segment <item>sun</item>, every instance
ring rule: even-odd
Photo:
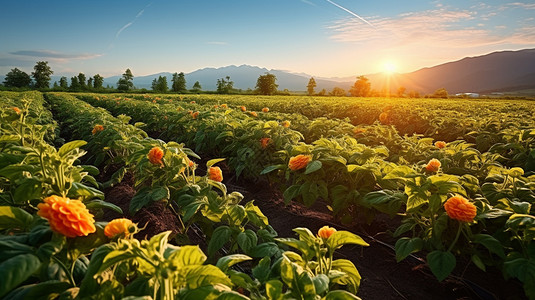
[[[394,62],[390,61],[385,61],[382,66],[383,72],[388,73],[386,74],[391,74],[395,72],[396,72],[397,68],[396,64]]]

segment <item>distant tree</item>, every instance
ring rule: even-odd
[[[117,89],[120,91],[127,91],[134,88],[133,81],[134,76],[133,75],[130,69],[126,69],[125,73],[123,75],[122,73],[122,78],[119,79],[117,83]]]
[[[315,79],[312,77],[311,77],[308,83],[307,88],[307,92],[309,96],[310,96],[314,95],[315,91],[314,90],[317,85]]]
[[[275,83],[277,79],[275,75],[273,74],[267,73],[264,75],[260,75],[257,80],[256,88],[257,92],[263,95],[272,95],[276,93],[278,85]]]
[[[103,85],[103,82],[104,78],[98,74],[97,74],[93,76],[93,88],[96,89],[102,89]]]
[[[67,77],[63,76],[62,76],[59,81],[59,84],[60,88],[64,89],[64,90],[68,89],[68,84]]]
[[[80,72],[78,75],[78,82],[82,90],[85,90],[86,88],[86,78],[85,74]]]
[[[72,91],[80,91],[81,89],[81,84],[80,86],[78,78],[77,76],[73,76],[72,78],[71,76],[71,84],[69,89]]]
[[[406,88],[402,86],[400,86],[397,91],[397,96],[400,97],[404,97],[406,90]]]
[[[419,98],[421,97],[419,92],[415,91],[411,91],[408,93],[408,97],[411,98]]]
[[[162,93],[166,93],[168,90],[167,76],[159,76],[158,79],[154,79],[152,83],[152,90],[156,92]]]
[[[60,87],[59,86],[57,82],[58,81],[54,81],[53,85],[53,89],[56,90]]]
[[[437,89],[432,95],[433,98],[448,98],[448,93],[446,89],[444,88],[439,88],[441,89]]]
[[[38,61],[34,67],[34,72],[32,72],[32,77],[34,78],[35,82],[35,86],[38,90],[39,89],[49,88],[49,83],[51,79],[50,75],[51,76],[53,72],[49,66],[47,61]]]
[[[323,89],[316,95],[321,96],[325,96],[327,94],[326,89]]]
[[[90,76],[87,80],[87,88],[89,89],[93,89],[93,78],[91,77]]]
[[[331,96],[341,97],[346,96],[346,94],[345,90],[339,87],[334,87],[332,91],[328,94]]]
[[[230,76],[226,76],[225,78],[218,79],[217,82],[217,93],[222,94],[226,94],[230,93],[233,89],[233,81],[230,80]]]
[[[369,81],[369,79],[364,76],[359,76],[354,84],[350,89],[349,91],[351,95],[351,96],[358,97],[365,97],[369,95],[371,88],[371,84]]]
[[[22,71],[17,68],[13,68],[15,69],[11,69],[11,71],[6,74],[3,84],[7,87],[15,87],[19,88],[30,87],[31,81],[31,77],[26,73]]]
[[[193,86],[192,89],[193,92],[198,92],[202,90],[201,83],[200,85],[199,81],[196,81]]]
[[[177,73],[176,72],[173,74],[172,81],[172,91],[175,92],[182,93],[186,91],[187,91],[185,76],[183,72]]]

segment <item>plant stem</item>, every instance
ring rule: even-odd
[[[454,240],[448,249],[447,252],[450,252],[453,248],[454,244],[455,245],[459,238],[462,228],[462,224],[463,225],[459,220],[458,225],[459,223],[458,230],[456,236]]]

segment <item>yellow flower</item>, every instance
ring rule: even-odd
[[[441,162],[438,160],[434,158],[430,160],[426,166],[425,169],[430,172],[437,172],[441,166]]]
[[[154,147],[149,151],[148,156],[148,158],[151,163],[157,165],[157,164],[161,165],[162,163],[162,159],[164,155],[164,153],[162,149],[158,147]]]
[[[290,127],[290,121],[283,121],[282,124],[282,126],[286,128]]]
[[[106,225],[104,229],[104,233],[108,238],[112,238],[118,235],[121,235],[121,237],[128,237],[131,233],[129,228],[134,225],[132,221],[128,219],[124,218],[118,218],[120,219],[115,219],[111,221]]]
[[[461,196],[457,195],[450,198],[445,202],[444,207],[448,216],[452,219],[458,220],[464,222],[472,222],[475,217],[477,213],[477,209],[475,205],[469,202],[468,200]]]
[[[92,135],[94,135],[104,130],[104,127],[101,125],[97,125],[99,124],[95,125],[92,131]]]
[[[290,158],[288,166],[290,170],[294,171],[297,170],[305,168],[307,166],[311,159],[311,156],[309,155],[303,155],[301,154]]]
[[[53,195],[44,199],[42,203],[38,204],[38,215],[48,220],[52,230],[68,237],[85,236],[96,231],[94,217],[80,200],[69,199],[69,198]]]
[[[221,106],[222,108],[227,109],[228,107],[228,105],[226,104],[222,104]]]
[[[327,239],[333,234],[337,231],[336,229],[328,226],[324,226],[318,230],[318,236],[324,239]]]
[[[213,180],[214,181],[221,182],[223,179],[223,177],[221,169],[218,167],[210,167],[208,170],[209,179]]]

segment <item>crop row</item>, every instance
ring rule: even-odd
[[[394,234],[398,239],[396,246],[397,259],[401,260],[414,252],[427,251],[427,261],[436,277],[443,280],[456,266],[456,257],[466,257],[482,270],[491,265],[502,270],[506,277],[515,277],[523,281],[527,296],[534,297],[533,278],[535,267],[529,263],[534,259],[533,229],[535,225],[532,206],[535,199],[535,177],[533,173],[535,133],[531,119],[515,120],[508,116],[504,122],[488,110],[491,122],[486,126],[476,126],[479,131],[464,135],[475,137],[475,146],[463,140],[455,140],[447,142],[412,136],[403,137],[404,156],[395,160],[384,145],[365,146],[352,137],[321,138],[310,144],[303,143],[299,133],[259,113],[253,114],[240,107],[264,107],[256,100],[225,108],[183,100],[172,103],[159,99],[130,100],[84,95],[82,99],[108,109],[116,114],[123,113],[145,123],[156,132],[172,140],[186,141],[204,152],[226,157],[236,171],[257,176],[259,168],[274,181],[281,181],[286,201],[297,199],[309,205],[320,198],[327,202],[334,213],[346,221],[353,222],[363,218],[372,219],[377,212],[402,215],[402,222]],[[488,122],[483,115],[473,119],[477,124]],[[445,111],[429,109],[423,116]],[[501,105],[498,112],[502,113],[507,108]],[[439,130],[449,130],[448,123],[440,123],[447,128]],[[264,115],[280,113],[271,111]],[[303,106],[295,105],[297,111]],[[382,144],[390,145],[392,140]]]
[[[362,239],[350,232],[324,228],[316,235],[305,228],[295,228],[299,238],[277,238],[277,234],[268,224],[268,220],[252,201],[242,205],[243,196],[237,192],[227,193],[219,168],[213,166],[222,160],[208,160],[206,176],[198,176],[198,167],[193,161],[197,156],[190,150],[175,142],[168,143],[150,138],[139,128],[128,124],[129,118],[122,116],[115,118],[105,111],[91,106],[71,96],[63,94],[46,94],[47,99],[58,121],[64,137],[84,137],[90,154],[85,160],[94,163],[104,170],[113,164],[120,167],[105,185],[114,186],[126,171],[134,175],[136,193],[130,204],[130,215],[153,202],[165,202],[167,207],[175,212],[183,225],[181,234],[187,234],[188,228],[194,225],[202,227],[207,239],[206,255],[198,246],[176,246],[168,243],[171,232],[160,233],[148,240],[139,241],[132,236],[141,229],[127,219],[117,219],[107,223],[94,223],[92,207],[83,204],[97,201],[101,208],[117,208],[110,204],[96,199],[99,195],[84,194],[81,201],[75,200],[68,185],[60,186],[58,190],[45,188],[46,194],[25,202],[18,208],[11,206],[1,206],[0,268],[9,280],[0,291],[0,295],[15,299],[45,294],[73,298],[103,298],[133,296],[151,297],[155,299],[196,299],[209,297],[230,299],[265,298],[271,299],[292,298],[354,299],[361,277],[351,261],[333,258],[334,251],[345,244],[367,245]],[[78,147],[86,143],[81,141],[72,141],[61,147],[58,152],[84,154]],[[38,221],[44,235],[35,240],[35,225],[24,223],[27,227],[22,226],[18,216]],[[252,261],[247,265],[253,268],[245,273],[240,272],[232,266],[244,261]],[[224,246],[228,255],[222,256],[219,251]],[[300,252],[284,251],[288,246]],[[351,293],[337,288],[344,285]],[[15,183],[11,181],[5,184],[10,187]],[[44,218],[49,219],[50,228]],[[9,167],[23,167],[18,164]]]

